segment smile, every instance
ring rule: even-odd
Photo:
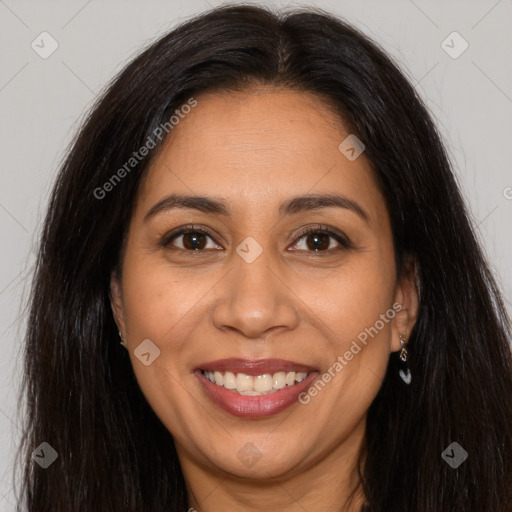
[[[232,415],[247,418],[256,418],[265,417],[277,414],[297,403],[299,394],[309,387],[319,374],[315,368],[299,363],[279,359],[253,360],[236,359],[232,358],[203,363],[193,371],[204,389],[206,397],[216,406]]]

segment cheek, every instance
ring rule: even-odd
[[[187,278],[180,277],[179,271],[172,270],[160,263],[148,258],[134,256],[126,258],[123,270],[123,287],[126,298],[125,307],[128,335],[132,336],[134,340],[149,338],[160,344],[167,339],[174,332],[183,330],[193,316],[201,299],[207,292],[210,286],[207,276],[190,278],[190,273]]]
[[[305,281],[300,285],[302,289],[299,294],[314,312],[325,328],[327,337],[332,341],[338,352],[347,350],[353,340],[377,323],[377,329],[382,332],[381,339],[388,336],[390,323],[381,321],[381,315],[385,315],[393,304],[395,276],[392,258],[376,251],[372,251],[353,258],[350,264],[321,282]]]
[[[325,365],[319,378],[320,383],[311,387],[303,401],[311,404],[319,418],[335,430],[341,425],[349,425],[364,415],[377,393],[387,370],[391,343],[391,325],[396,313],[393,306],[395,276],[392,252],[371,251],[362,256],[334,279],[323,281],[320,292],[312,286],[302,290],[305,296],[309,295],[310,303],[321,320],[321,326],[329,343],[325,351]]]
[[[185,362],[189,348],[188,342],[192,337],[191,333],[198,323],[195,314],[198,302],[208,289],[207,283],[200,279],[191,286],[190,282],[177,278],[175,273],[146,257],[127,253],[123,267],[123,292],[125,296],[125,313],[131,361],[136,378],[142,392],[153,410],[171,432],[179,438],[181,433],[189,431],[185,419],[193,414],[195,403],[186,390],[187,380],[191,376]],[[159,354],[147,367],[137,356],[137,348],[142,341],[147,339],[151,340],[159,349]]]

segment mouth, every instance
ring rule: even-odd
[[[208,397],[213,403],[232,415],[250,418],[262,417],[277,414],[288,408],[298,401],[298,397],[314,380],[320,374],[317,370],[309,366],[289,361],[276,359],[258,360],[226,359],[203,364],[195,369],[194,373],[202,385]]]

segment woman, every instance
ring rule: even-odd
[[[341,511],[510,511],[512,373],[509,324],[499,292],[478,245],[436,128],[412,87],[382,50],[349,25],[320,11],[305,10],[281,16],[257,7],[234,6],[215,9],[183,24],[150,46],[122,71],[96,105],[75,142],[55,184],[44,227],[32,295],[26,350],[27,425],[22,451],[25,476],[18,510],[201,511],[312,510]]]

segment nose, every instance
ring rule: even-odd
[[[278,265],[272,263],[271,256],[268,252],[264,251],[253,263],[248,263],[237,256],[234,262],[234,267],[220,284],[218,299],[213,314],[213,321],[216,328],[225,331],[235,331],[247,338],[254,339],[264,339],[271,333],[280,330],[292,330],[299,324],[298,298],[286,282],[283,272],[279,272]]]

